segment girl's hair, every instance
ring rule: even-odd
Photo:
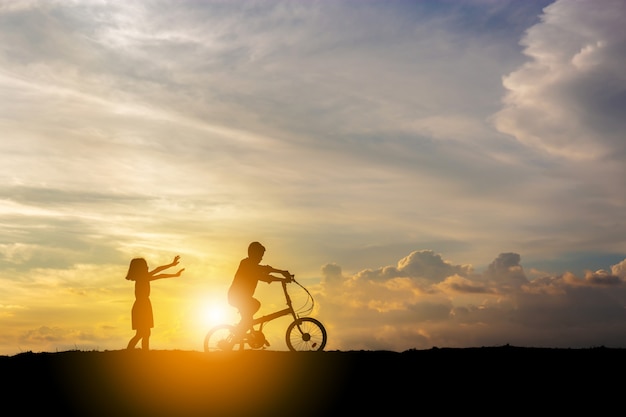
[[[139,275],[147,273],[147,261],[143,258],[135,258],[131,260],[128,271],[126,276],[126,280],[135,281]]]

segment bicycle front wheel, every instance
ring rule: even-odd
[[[204,341],[204,352],[227,351],[233,350],[235,343],[234,332],[235,326],[227,324],[224,324],[213,327],[206,335]]]
[[[289,325],[286,332],[286,343],[290,351],[320,351],[324,349],[327,341],[327,333],[325,328],[322,323],[315,319],[310,317],[304,317],[296,320]]]

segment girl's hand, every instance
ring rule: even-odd
[[[174,266],[178,264],[179,262],[180,256],[178,255],[177,254],[174,258],[173,263],[172,261],[171,266]]]
[[[178,278],[185,269],[186,268],[184,268],[183,268],[177,272],[176,275]]]

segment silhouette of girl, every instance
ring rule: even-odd
[[[135,281],[135,301],[132,308],[132,329],[136,330],[136,334],[131,339],[128,344],[127,349],[134,349],[139,340],[142,340],[142,349],[146,351],[149,350],[149,338],[151,334],[151,330],[154,326],[152,305],[150,299],[150,282],[157,279],[179,277],[184,270],[184,268],[175,273],[158,274],[162,271],[171,267],[178,265],[180,256],[176,255],[172,263],[160,266],[150,272],[145,258],[135,258],[131,260],[126,278],[128,280]]]

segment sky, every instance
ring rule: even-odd
[[[236,311],[226,303],[226,290],[251,241],[259,241],[268,249],[262,263],[291,271],[316,300],[310,315],[322,321],[328,332],[327,350],[393,350],[510,345],[537,347],[626,347],[626,43],[624,0],[428,0],[208,1],[0,0],[0,353],[123,349],[134,334],[129,318],[135,291],[125,276],[131,258],[144,257],[152,269],[179,255],[183,276],[151,283],[155,323],[150,341],[152,349],[202,350],[204,335],[213,324],[239,320]],[[256,294],[263,304],[258,315],[283,308],[280,285],[260,283]],[[265,327],[272,349],[285,351],[284,332],[290,321],[286,316]],[[291,283],[295,301],[303,301],[301,288]]]

